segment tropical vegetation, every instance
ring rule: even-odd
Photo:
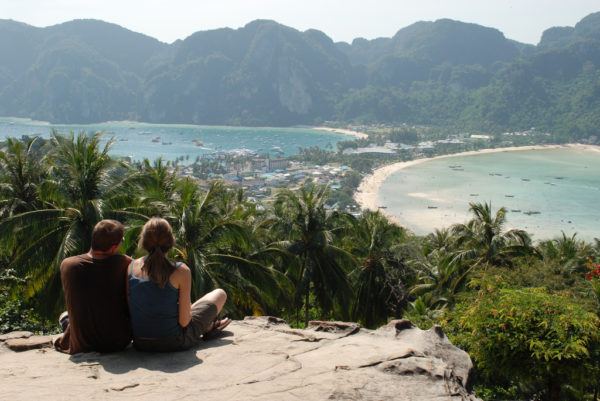
[[[170,256],[187,264],[192,269],[194,298],[218,286],[230,293],[226,312],[237,319],[247,315],[276,315],[301,328],[311,319],[355,320],[368,328],[377,328],[393,318],[407,317],[424,330],[439,323],[454,342],[470,352],[475,365],[475,390],[483,399],[598,400],[600,361],[600,241],[589,243],[564,234],[534,244],[525,230],[506,230],[506,211],[486,203],[469,205],[472,217],[469,221],[420,237],[386,219],[380,212],[366,211],[356,217],[331,206],[329,188],[307,182],[296,189],[278,190],[267,203],[251,202],[241,189],[214,182],[200,186],[197,180],[179,175],[176,165],[161,160],[126,163],[108,155],[112,143],[97,134],[53,134],[50,140],[8,140],[0,146],[0,332],[28,328],[47,332],[63,304],[58,269],[61,259],[89,250],[91,228],[102,218],[120,219],[127,227],[121,252],[137,255],[136,241],[142,225],[150,216],[162,216],[172,223],[177,243]]]

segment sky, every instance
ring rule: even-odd
[[[93,18],[115,23],[134,31],[143,33],[168,43],[184,38],[197,31],[227,27],[238,28],[255,19],[271,19],[300,30],[312,28],[321,30],[334,40],[350,42],[357,37],[372,38],[393,36],[399,29],[420,20],[432,20],[447,18],[476,23],[501,30],[508,38],[531,44],[537,44],[544,30],[553,26],[572,26],[585,16],[600,9],[600,0],[167,0],[0,0],[0,19],[11,19],[42,27],[80,18]]]

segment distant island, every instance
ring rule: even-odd
[[[429,125],[473,132],[480,131],[497,133],[535,128],[555,133],[566,142],[597,143],[600,116],[600,13],[593,13],[572,27],[556,27],[545,30],[539,45],[528,45],[508,39],[497,29],[445,19],[429,22],[419,22],[399,30],[393,37],[368,40],[358,38],[351,43],[334,43],[325,33],[315,30],[300,31],[268,20],[254,21],[239,29],[221,29],[197,32],[187,38],[168,44],[110,23],[96,20],[76,20],[42,29],[10,20],[0,20],[0,115],[26,117],[58,123],[86,123],[119,120],[216,125],[268,126],[321,125],[328,121],[348,123]]]

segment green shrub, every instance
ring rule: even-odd
[[[497,289],[490,292],[481,292],[474,301],[460,303],[451,314],[447,324],[454,342],[468,351],[475,362],[478,373],[491,386],[499,384],[507,388],[518,384],[522,395],[549,400],[560,400],[563,385],[569,384],[569,390],[589,388],[598,373],[593,354],[598,345],[600,321],[597,315],[589,311],[567,296],[560,294],[552,294],[542,288],[525,288],[521,289]]]
[[[56,332],[59,326],[50,322],[40,317],[29,304],[23,301],[12,297],[11,294],[13,288],[23,284],[24,280],[17,277],[11,269],[5,269],[0,272],[0,333],[4,333],[23,330],[39,333],[45,333]]]

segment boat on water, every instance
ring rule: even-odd
[[[508,194],[506,194],[505,197],[508,198],[514,198],[514,195]]]
[[[527,178],[521,178],[522,182],[523,181],[529,182],[531,180]]]
[[[119,141],[121,142],[128,141],[128,138],[119,138],[118,142]]]
[[[525,212],[524,213],[524,214],[529,215],[537,215],[542,213],[538,211],[527,211]]]
[[[172,145],[172,142],[164,142],[163,140],[162,145]]]
[[[157,143],[161,142],[161,138],[160,137],[156,137],[152,139],[152,142]]]
[[[475,193],[470,194],[471,197],[475,197],[480,195],[476,193]]]
[[[560,177],[555,177],[555,179],[560,180],[566,179],[564,178],[566,177],[558,176]]]
[[[512,209],[510,211],[515,213],[519,213],[522,211],[519,209]]]
[[[436,209],[439,207],[435,206],[427,206],[428,209]]]

